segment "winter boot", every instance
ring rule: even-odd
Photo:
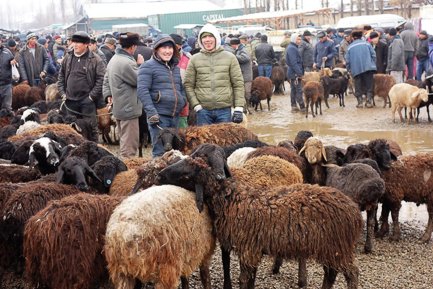
[[[356,108],[362,108],[363,107],[362,98],[363,97],[359,97],[357,98],[358,104],[357,103]]]

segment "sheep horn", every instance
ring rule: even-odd
[[[202,184],[195,184],[196,200],[196,205],[200,213],[203,211],[204,205],[204,200],[203,193],[204,189]]]
[[[305,151],[306,147],[305,144],[301,149],[298,154],[301,155],[301,153]]]
[[[130,193],[128,194],[129,196],[132,195],[136,194],[140,188],[143,184],[144,182],[144,178],[140,178],[142,179],[138,179],[136,183]]]
[[[91,177],[103,184],[103,182],[96,174],[87,164],[85,168],[87,173],[87,174]]]
[[[322,144],[322,155],[325,161],[326,162],[327,162],[326,151],[324,146]]]

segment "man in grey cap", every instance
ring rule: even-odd
[[[419,44],[415,55],[417,59],[417,61],[416,80],[421,81],[422,79],[422,74],[428,70],[429,62],[429,52],[428,37],[428,33],[424,30],[419,33]]]
[[[351,29],[348,29],[344,30],[344,39],[341,41],[338,53],[338,62],[343,64],[346,65],[346,61],[345,58],[347,51],[348,47],[351,43],[352,42],[352,38],[351,35],[352,31]]]
[[[326,67],[331,68],[334,66],[334,58],[336,57],[337,53],[334,42],[327,37],[326,33],[322,31],[317,34],[317,38],[320,40],[316,44],[314,52],[314,63],[313,68],[322,68]]]
[[[45,77],[47,72],[49,63],[48,56],[46,49],[41,45],[37,42],[37,38],[35,33],[29,33],[26,37],[27,41],[26,45],[20,50],[19,55],[19,70],[22,82],[30,85],[31,86],[35,86],[39,85],[41,79]]]
[[[105,56],[107,63],[108,64],[111,59],[114,55],[116,46],[116,39],[111,37],[106,37],[103,45],[99,48],[105,55]]]
[[[71,40],[73,44],[73,49],[67,52],[62,61],[57,83],[60,94],[64,102],[62,106],[63,112],[69,115],[88,120],[91,124],[92,130],[89,140],[98,142],[98,135],[96,113],[96,109],[104,107],[105,103],[102,97],[102,87],[106,68],[103,60],[95,53],[89,50],[90,37],[85,31],[78,31],[72,35]]]

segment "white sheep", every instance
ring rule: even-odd
[[[41,126],[41,124],[35,121],[27,121],[25,122],[19,126],[16,132],[17,135],[19,135],[37,128]]]
[[[133,289],[136,278],[143,282],[154,282],[156,288],[176,289],[178,285],[180,277],[185,278],[200,266],[204,288],[210,289],[209,263],[215,247],[215,238],[212,231],[212,223],[206,209],[200,213],[197,209],[195,199],[195,194],[182,188],[170,185],[163,185],[149,188],[127,198],[115,209],[109,220],[105,237],[104,251],[111,279],[116,289]]]
[[[242,167],[248,158],[249,154],[252,152],[256,150],[256,148],[252,147],[245,147],[235,150],[227,159],[227,163],[230,168],[238,168]]]
[[[428,102],[428,93],[426,89],[419,88],[409,84],[404,83],[400,83],[393,86],[389,92],[389,98],[390,96],[392,114],[393,118],[393,122],[395,122],[395,113],[397,109],[402,123],[403,119],[401,111],[403,107],[409,108],[410,112],[410,118],[408,119],[408,123],[412,119],[415,112],[415,109],[419,107],[421,101]]]

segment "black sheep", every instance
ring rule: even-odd
[[[327,76],[323,76],[321,79],[324,89],[324,99],[326,105],[329,109],[328,100],[330,94],[334,94],[338,95],[339,99],[339,104],[342,108],[343,107],[345,106],[344,101],[344,95],[347,89],[348,85],[348,80],[346,77],[342,76],[335,79]]]

